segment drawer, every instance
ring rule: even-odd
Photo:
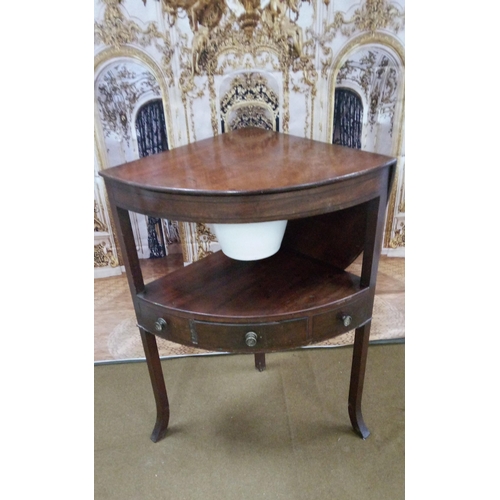
[[[188,319],[172,315],[166,312],[164,308],[158,305],[153,304],[140,300],[138,302],[137,317],[138,325],[147,331],[167,340],[187,345],[191,344],[190,324]]]
[[[307,344],[307,318],[268,323],[250,323],[234,324],[198,321],[191,321],[192,338],[196,337],[200,348],[235,352],[252,352],[278,350],[301,346]]]
[[[312,342],[319,342],[348,332],[361,326],[372,318],[373,296],[367,288],[366,292],[362,292],[356,299],[350,300],[344,304],[336,307],[327,312],[313,316],[312,321]]]
[[[278,350],[301,346],[307,344],[307,318],[303,318],[276,322],[254,323],[228,323],[201,321],[173,315],[167,312],[160,306],[139,300],[137,316],[139,326],[152,333],[167,340],[208,350],[227,352],[258,352],[264,350]]]
[[[272,322],[237,322],[204,321],[175,315],[163,307],[140,299],[137,316],[139,326],[160,337],[178,343],[203,349],[224,352],[245,352],[276,351],[299,347],[323,341],[351,331],[361,326],[372,318],[373,293],[367,288],[355,296],[321,313],[302,318]]]

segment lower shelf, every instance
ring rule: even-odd
[[[147,285],[143,293],[138,294],[136,310],[139,326],[163,338],[182,344],[206,349],[230,352],[265,352],[302,346],[340,335],[365,323],[371,318],[373,303],[373,291],[368,288],[361,288],[357,276],[293,252],[281,251],[270,258],[251,262],[233,260],[218,252]]]

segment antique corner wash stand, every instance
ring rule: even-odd
[[[181,344],[215,351],[254,354],[256,368],[265,369],[265,353],[296,348],[329,339],[355,329],[348,409],[353,428],[363,439],[370,435],[361,414],[361,402],[376,281],[388,197],[394,175],[396,160],[388,157],[275,132],[249,128],[227,133],[102,171],[114,219],[141,335],[157,408],[157,419],[151,438],[155,443],[166,435],[169,418],[169,404],[155,336]],[[129,211],[172,220],[209,223],[238,223],[289,220],[280,250],[273,256],[258,261],[240,261],[229,258],[219,251],[148,284],[144,283],[129,216]],[[360,277],[344,270],[362,253],[362,267]]]

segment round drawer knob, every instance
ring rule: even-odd
[[[162,318],[158,318],[156,322],[155,323],[155,328],[157,331],[161,331],[164,330],[167,325],[167,321]]]
[[[346,327],[350,325],[352,321],[352,317],[349,315],[343,315],[342,317],[343,325]]]
[[[246,345],[250,347],[254,347],[256,345],[257,341],[258,338],[256,333],[251,331],[245,334],[245,341]]]

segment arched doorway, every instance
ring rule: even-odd
[[[405,207],[404,198],[404,179],[405,159],[403,142],[404,130],[402,125],[404,118],[404,51],[397,41],[384,37],[375,38],[363,35],[351,41],[341,52],[334,63],[331,82],[330,107],[333,118],[330,123],[329,139],[336,143],[339,134],[334,131],[339,117],[335,116],[338,110],[337,90],[347,89],[360,96],[363,108],[362,113],[361,150],[397,157],[398,162],[394,184],[389,199],[386,226],[382,251],[393,256],[404,256]]]

